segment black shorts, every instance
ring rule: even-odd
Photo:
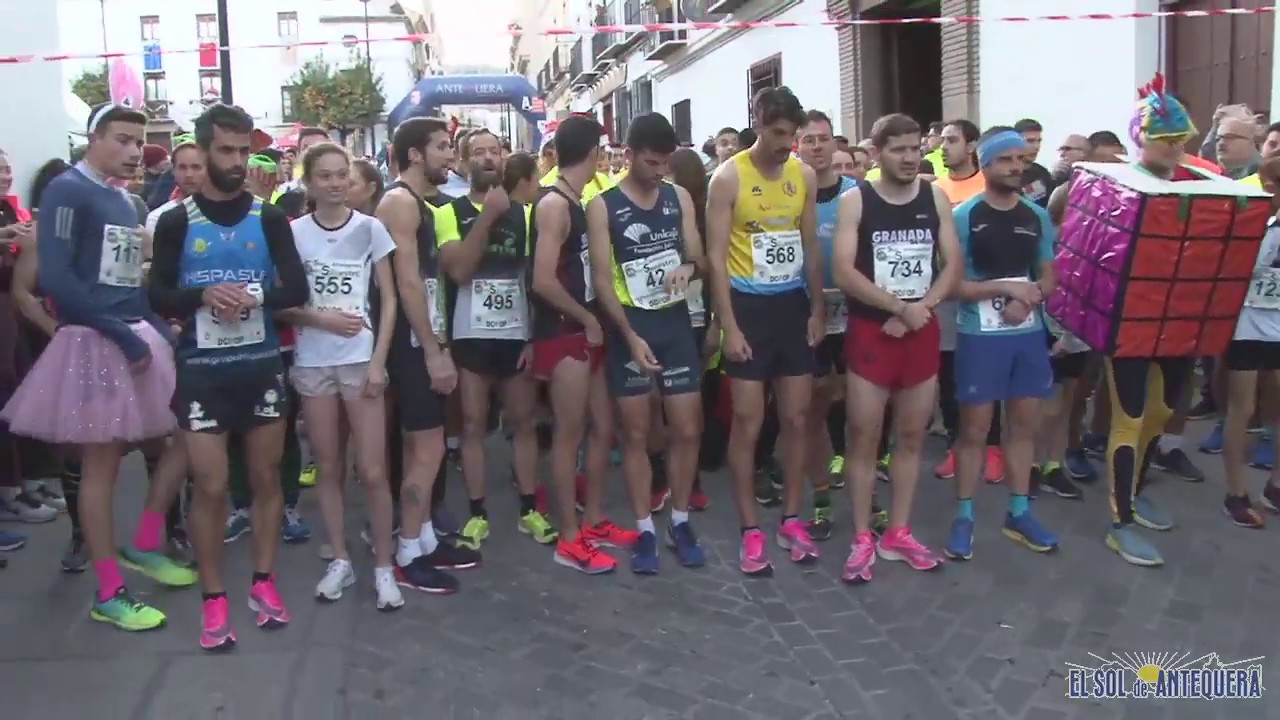
[[[388,354],[387,365],[390,391],[394,394],[400,416],[402,429],[407,432],[432,430],[443,426],[445,419],[445,397],[432,390],[430,377],[426,367],[424,350],[410,346],[408,338],[396,338]]]
[[[1078,380],[1083,376],[1091,353],[1085,350],[1085,352],[1071,353],[1057,356],[1051,355],[1050,362],[1055,382],[1060,383],[1066,380]]]
[[[844,374],[846,367],[844,355],[845,333],[832,335],[828,334],[815,350],[815,369],[814,376],[819,377],[825,377],[832,374]]]
[[[504,380],[514,376],[520,371],[518,367],[520,356],[528,343],[523,340],[499,339],[468,339],[455,339],[451,344],[451,354],[457,368],[462,369],[489,379]]]
[[[772,295],[757,295],[731,290],[730,296],[733,313],[751,351],[751,360],[737,363],[726,356],[722,361],[726,374],[733,379],[763,381],[786,377],[813,375],[815,368],[814,350],[808,344],[807,327],[810,314],[810,302],[807,294],[802,288],[793,291]]]
[[[1226,365],[1229,371],[1271,371],[1280,370],[1280,342],[1273,342],[1254,340],[1234,340],[1229,344],[1225,358]]]
[[[180,429],[189,432],[212,433],[244,433],[266,424],[287,419],[289,411],[289,396],[283,363],[267,363],[263,368],[250,371],[237,369],[230,372],[222,372],[205,367],[195,368],[179,368],[172,405]]]
[[[623,308],[632,329],[647,342],[655,358],[663,369],[654,376],[638,370],[633,362],[627,342],[612,329],[605,343],[605,377],[612,397],[630,397],[646,395],[654,388],[656,379],[659,392],[665,396],[700,392],[701,386],[702,364],[684,302],[658,310],[645,310],[628,307]]]

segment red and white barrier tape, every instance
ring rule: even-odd
[[[1224,16],[1240,16],[1276,13],[1276,6],[1202,10],[1171,10],[1150,12],[1100,13],[1073,15],[1012,16],[991,17],[969,16],[855,19],[838,19],[830,18],[799,21],[735,21],[623,24],[525,30],[516,25],[509,26],[505,34],[512,36],[531,34],[550,36],[583,36],[601,33],[648,33],[678,31],[704,31],[722,29],[744,29],[826,27],[834,28],[862,25],[1024,23],[1031,22],[1096,21],[1181,17],[1194,18]],[[138,57],[148,54],[140,50],[130,52],[0,55],[0,64],[16,64],[73,60],[97,60],[121,57]],[[351,45],[350,39],[243,45],[221,48],[211,46],[177,49],[161,49],[161,55],[191,54],[222,49],[234,51]],[[413,34],[387,38],[369,39],[374,44],[427,41],[429,34]],[[365,44],[364,39],[355,44]]]

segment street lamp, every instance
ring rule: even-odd
[[[374,98],[374,80],[371,56],[370,41],[369,8],[370,0],[361,0],[363,7],[365,40],[366,70],[369,76],[367,85],[369,94],[368,103],[369,113],[367,130],[370,156],[376,156],[377,152],[375,134],[376,119],[372,110],[375,105]]]

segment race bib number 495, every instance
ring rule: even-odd
[[[141,287],[143,275],[142,264],[142,237],[138,229],[114,225],[104,225],[98,282],[106,285],[118,287]]]
[[[471,284],[471,328],[479,330],[504,330],[522,327],[525,301],[522,282],[515,279],[474,279]]]

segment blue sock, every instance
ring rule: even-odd
[[[1028,499],[1026,495],[1011,494],[1009,497],[1008,506],[1010,515],[1017,517],[1027,512],[1029,508]]]
[[[957,499],[957,518],[960,519],[973,520],[973,501],[970,497],[963,499]]]

